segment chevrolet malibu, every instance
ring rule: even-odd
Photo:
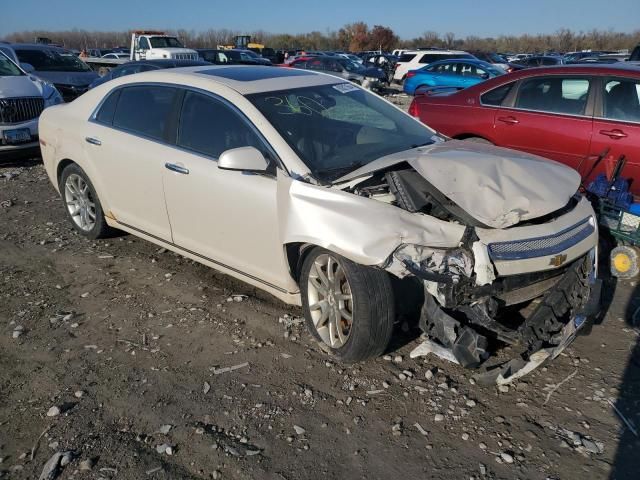
[[[40,120],[42,154],[49,177],[59,192],[72,227],[89,239],[101,238],[118,228],[257,286],[287,303],[302,306],[310,333],[340,360],[351,363],[379,355],[386,350],[398,318],[418,319],[427,341],[417,349],[437,350],[465,367],[477,367],[493,381],[507,381],[556,356],[586,324],[598,301],[599,291],[594,262],[598,231],[590,204],[577,194],[580,178],[571,168],[528,154],[460,141],[446,141],[432,130],[378,96],[341,79],[312,71],[251,66],[207,66],[142,73],[117,79],[95,88],[70,104],[47,109]],[[513,359],[491,362],[491,353],[507,345]]]

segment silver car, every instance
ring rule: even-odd
[[[383,99],[341,78],[303,70],[249,66],[205,66],[142,73],[116,79],[92,90],[70,104],[46,109],[40,120],[43,161],[74,229],[90,239],[101,238],[114,229],[131,233],[263,289],[286,303],[302,306],[310,333],[340,360],[354,363],[385,352],[399,317],[416,317],[428,338],[415,352],[435,351],[467,367],[484,367],[496,346],[511,344],[520,355],[486,375],[504,382],[557,355],[586,323],[598,296],[595,265],[597,227],[591,205],[578,194],[579,175],[568,167],[523,153],[461,141],[449,141]]]

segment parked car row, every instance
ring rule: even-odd
[[[575,65],[530,69],[494,78],[461,91],[450,91],[415,97],[409,110],[412,115],[451,138],[472,140],[536,154],[568,165],[584,174],[604,150],[608,149],[607,155],[586,180],[591,180],[599,173],[611,174],[618,158],[624,154],[627,158],[625,175],[633,180],[631,188],[636,195],[640,195],[640,68],[622,63],[612,65]]]

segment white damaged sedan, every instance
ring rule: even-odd
[[[599,292],[595,263],[598,232],[592,206],[578,194],[579,174],[561,164],[509,150],[445,139],[380,97],[335,77],[302,70],[249,66],[208,66],[143,73],[108,82],[69,104],[46,110],[40,120],[42,153],[49,177],[60,193],[73,228],[88,238],[100,238],[119,228],[259,287],[288,303],[302,306],[310,332],[338,358],[349,363],[384,353],[398,318],[414,318],[427,336],[421,351],[439,351],[463,366],[480,369],[486,379],[501,381],[521,375],[562,351],[598,308]],[[490,354],[508,344],[517,354],[511,360],[491,365]]]

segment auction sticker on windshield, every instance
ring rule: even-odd
[[[358,89],[356,86],[350,83],[340,83],[342,84],[333,85],[333,88],[338,91],[342,93],[348,93],[353,91],[357,91]]]

